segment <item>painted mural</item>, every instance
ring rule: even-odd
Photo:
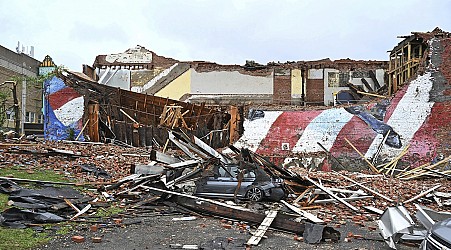
[[[386,99],[377,104],[373,103],[366,106],[343,107],[320,110],[298,111],[265,111],[261,119],[248,120],[244,122],[245,133],[234,145],[238,147],[246,147],[253,151],[266,156],[280,155],[288,157],[295,155],[314,157],[316,153],[324,152],[318,142],[336,157],[359,157],[356,153],[347,143],[345,139],[349,140],[357,149],[371,159],[375,154],[385,135],[389,134],[378,156],[384,159],[390,159],[399,155],[403,149],[409,146],[408,152],[404,158],[416,164],[420,163],[419,159],[430,162],[437,153],[436,148],[438,142],[433,133],[443,123],[451,118],[437,117],[444,105],[429,100],[429,94],[433,84],[430,72],[426,73],[402,88],[390,99]],[[316,159],[308,159],[321,162],[325,157]]]
[[[81,130],[83,125],[82,123],[82,119],[84,108],[84,98],[77,92],[73,89],[65,85],[62,79],[55,76],[44,82],[44,89],[45,93],[44,104],[44,135],[47,140],[73,140],[77,137]],[[84,141],[83,135],[81,134],[78,139],[80,141]]]

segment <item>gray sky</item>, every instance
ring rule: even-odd
[[[0,0],[0,44],[14,51],[19,40],[25,46],[35,46],[35,59],[42,60],[48,54],[53,58],[56,64],[63,65],[72,70],[81,71],[83,64],[92,65],[96,55],[122,52],[131,47],[141,45],[159,55],[181,60],[202,60],[216,62],[222,64],[244,64],[246,59],[265,64],[272,61],[280,62],[306,60],[314,60],[326,58],[337,59],[346,58],[372,60],[388,60],[387,51],[394,47],[400,40],[395,36],[408,35],[412,31],[431,31],[437,26],[446,31],[451,31],[451,0],[379,0],[375,1],[363,0],[179,0],[122,1],[112,0],[105,1],[70,0]]]

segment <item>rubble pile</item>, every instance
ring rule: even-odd
[[[97,221],[101,219],[96,213],[109,207],[116,206],[121,208],[122,212],[102,221],[110,226],[122,225],[124,218],[152,215],[177,214],[196,215],[200,214],[211,215],[243,222],[241,228],[258,227],[246,246],[258,245],[267,230],[271,228],[293,233],[300,236],[304,242],[314,244],[326,241],[338,242],[343,238],[348,241],[350,237],[357,239],[364,236],[347,235],[342,237],[338,229],[343,225],[351,223],[355,226],[375,232],[377,222],[384,240],[394,249],[403,235],[410,235],[413,224],[392,232],[385,232],[386,225],[392,223],[389,213],[415,214],[419,204],[436,213],[449,210],[451,204],[450,185],[445,168],[449,168],[449,157],[421,168],[405,170],[400,174],[390,175],[369,170],[358,173],[343,171],[321,172],[299,167],[276,166],[263,157],[244,148],[240,149],[230,146],[234,154],[222,155],[194,136],[188,136],[182,132],[168,131],[172,147],[155,149],[127,147],[112,144],[61,142],[32,142],[1,144],[0,170],[14,167],[29,173],[42,169],[52,170],[68,178],[69,183],[63,184],[4,176],[0,177],[2,192],[10,195],[10,208],[2,212],[0,219],[2,225],[12,227],[23,227],[40,223],[50,223],[64,221]],[[45,189],[27,190],[16,183],[30,183],[81,186],[87,188],[84,193],[53,191],[47,194]],[[416,172],[417,177],[407,180],[401,177]],[[439,173],[430,172],[419,174],[421,169],[434,169]]]

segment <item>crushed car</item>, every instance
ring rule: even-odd
[[[204,197],[212,198],[235,199],[245,199],[253,201],[261,201],[265,199],[276,201],[279,201],[285,197],[284,184],[283,179],[278,177],[269,175],[260,167],[258,165],[245,162],[241,162],[238,164],[215,164],[212,169],[212,173],[197,180],[194,195]]]
[[[447,249],[451,249],[451,218],[435,223],[428,231],[427,235],[425,239],[422,243],[420,249],[424,250]]]

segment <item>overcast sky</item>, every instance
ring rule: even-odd
[[[52,57],[57,65],[63,65],[72,70],[81,71],[83,64],[92,65],[97,55],[123,52],[128,48],[140,45],[160,55],[180,60],[202,60],[216,62],[222,64],[244,64],[246,60],[252,60],[264,64],[272,61],[281,62],[330,58],[334,60],[344,58],[372,60],[388,60],[387,51],[394,47],[400,40],[395,36],[408,35],[412,31],[431,31],[437,26],[446,31],[451,31],[451,0],[379,0],[375,1],[363,0],[175,0],[122,1],[112,0],[104,1],[70,0],[0,0],[0,45],[15,51],[18,40],[25,46],[35,46],[35,59],[42,60],[47,54]]]

